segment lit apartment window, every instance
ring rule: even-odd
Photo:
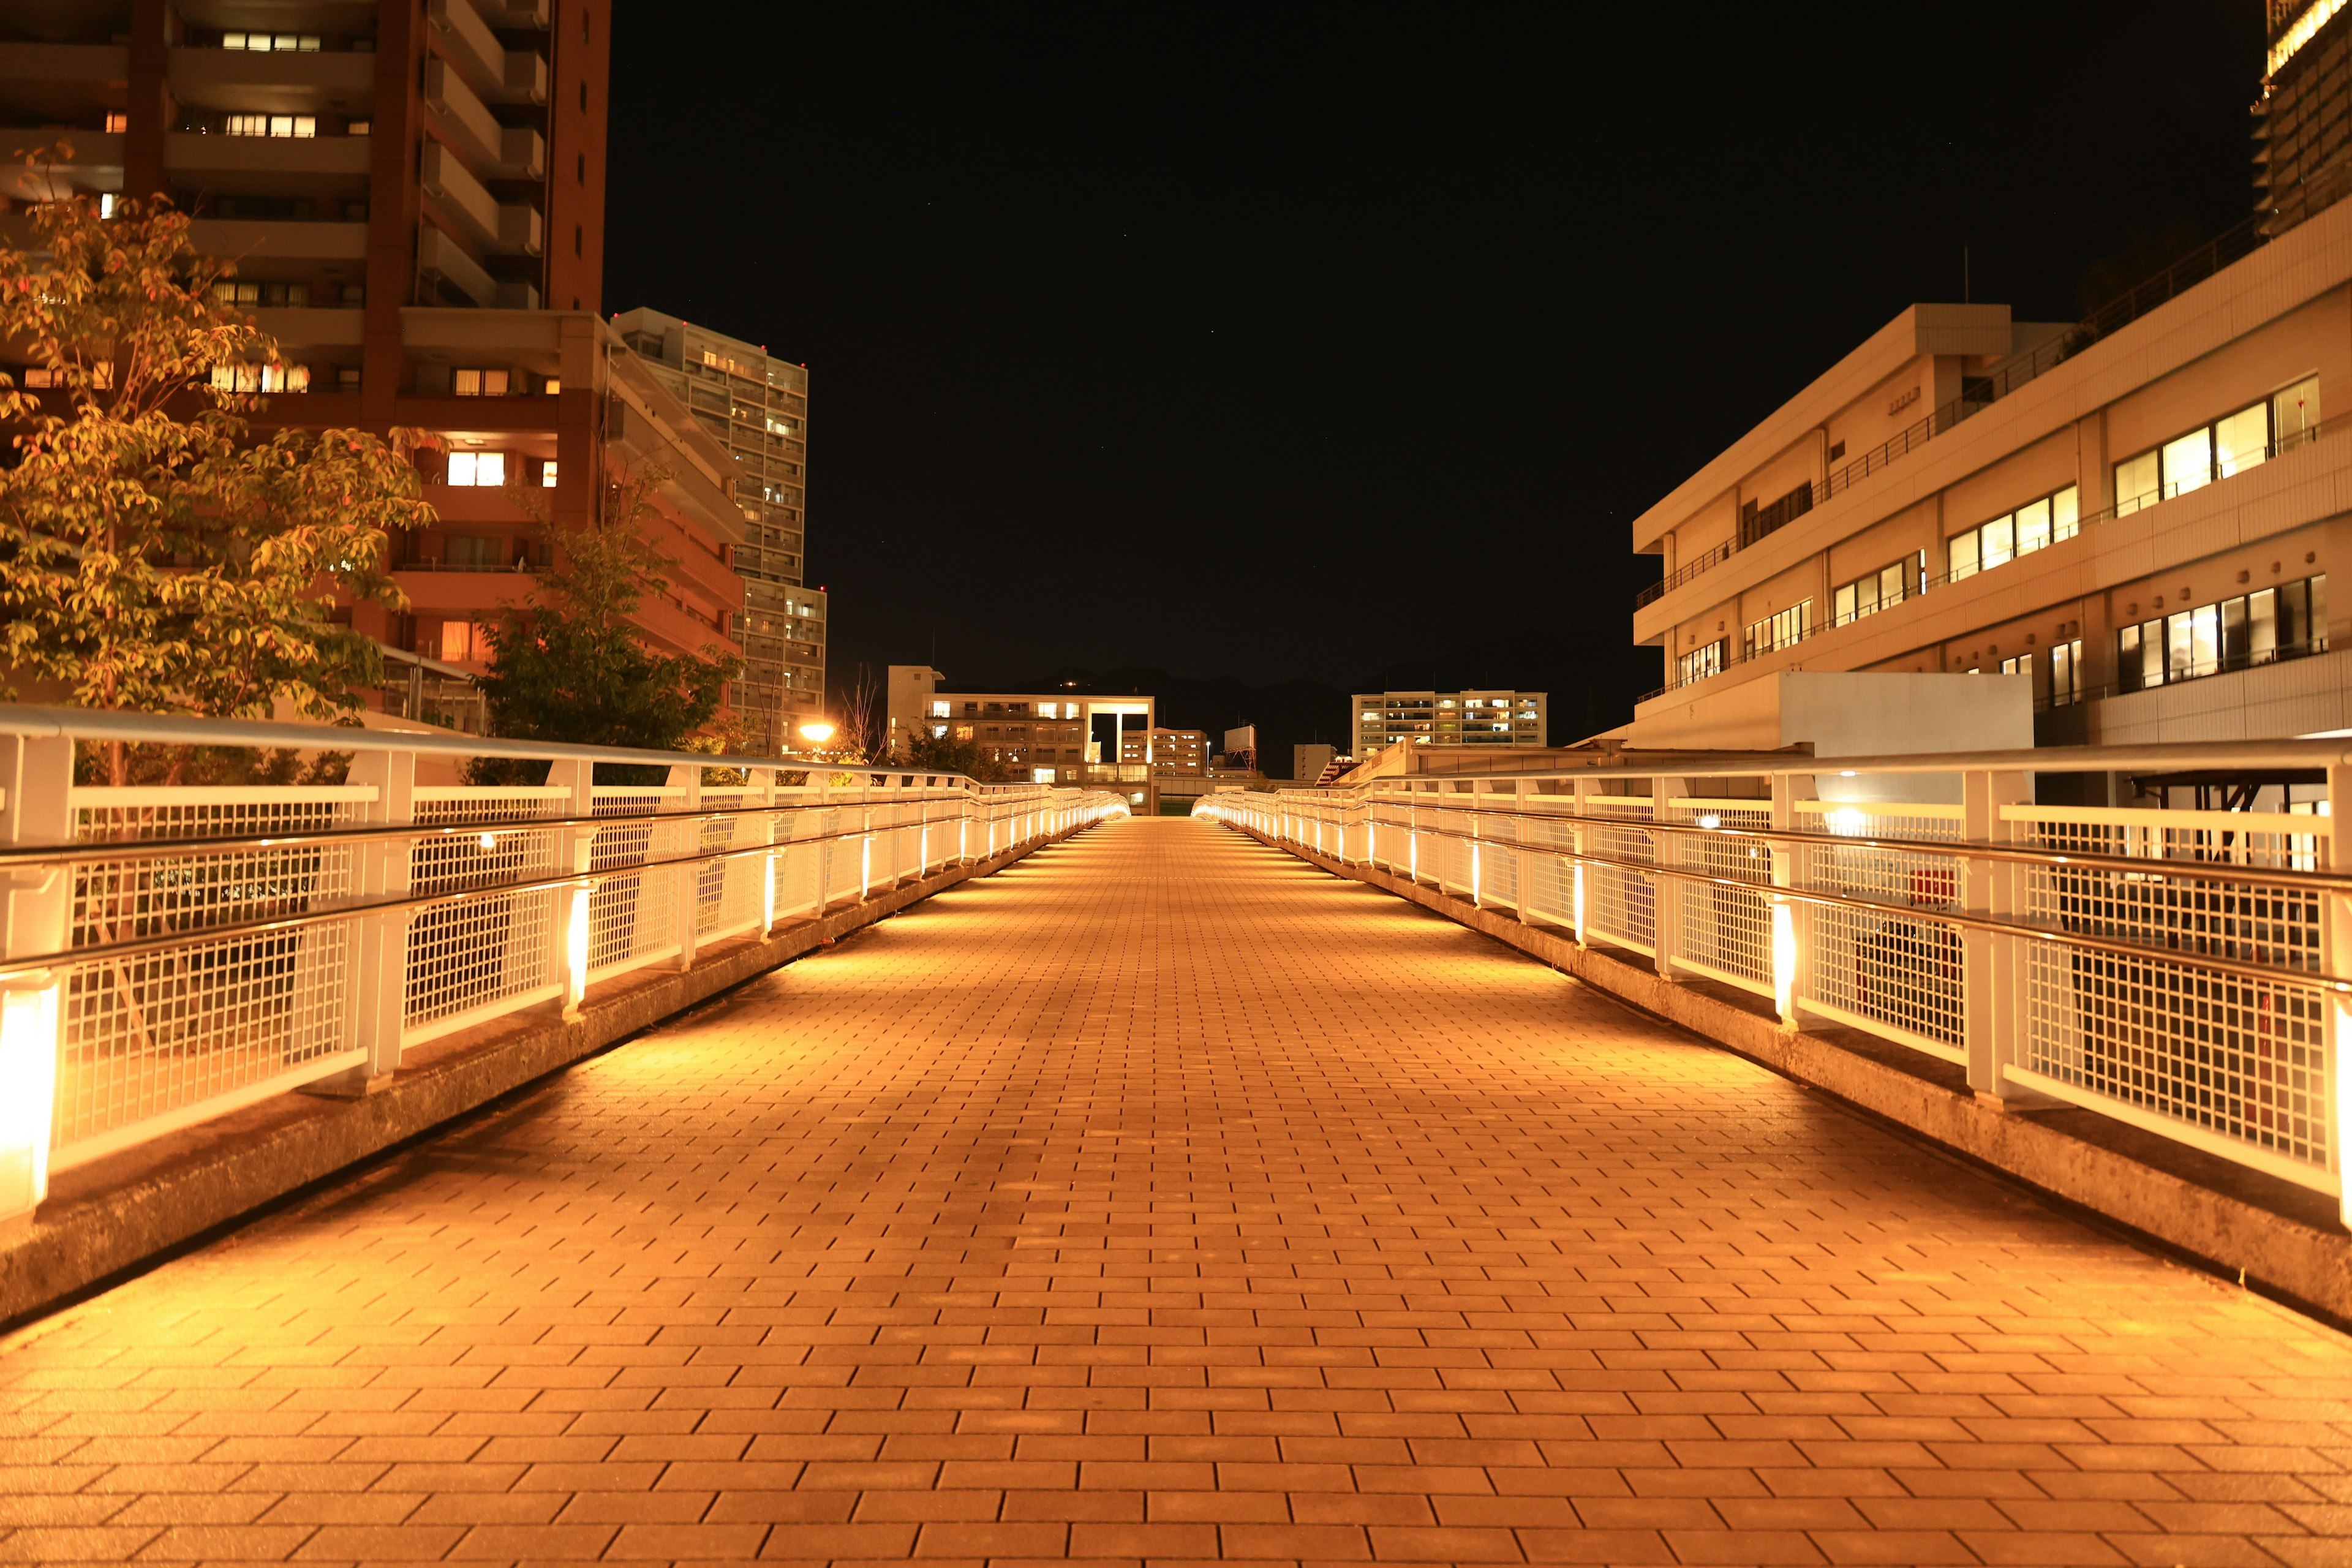
[[[2001,672],[2011,674],[2023,673],[2031,675],[2032,667],[2032,661],[2030,656],[2018,656],[2002,659],[2000,666]]]
[[[2268,398],[2116,465],[2116,513],[2119,517],[2258,466],[2266,459],[2315,437],[2321,429],[2316,376],[2306,378]]]
[[[560,377],[550,376],[543,379],[541,393],[546,395],[559,395],[562,390],[562,383]]]
[[[299,393],[309,391],[311,373],[307,365],[273,365],[217,364],[212,369],[210,384],[216,391],[241,393]]]
[[[321,37],[318,35],[244,31],[224,33],[222,46],[225,49],[266,52],[316,52],[320,48]]]
[[[1678,657],[1676,666],[1676,685],[1681,686],[1719,673],[1723,668],[1724,639],[1717,639],[1706,646]]]
[[[230,136],[283,138],[314,138],[316,134],[316,117],[310,115],[234,113],[225,116],[224,133]]]
[[[504,369],[457,369],[452,372],[452,392],[458,396],[503,396],[508,395],[511,383],[511,373]]]
[[[127,132],[128,125],[128,116],[126,112],[110,110],[106,112],[104,120],[104,128],[107,132],[118,134]]]
[[[1955,583],[2074,536],[2079,532],[2078,488],[2070,485],[2064,489],[1948,540],[1949,579]]]
[[[546,459],[541,466],[541,484],[542,488],[556,488],[558,484],[558,461],[554,459]]]
[[[306,308],[310,302],[309,285],[298,282],[262,282],[240,280],[223,280],[213,285],[212,292],[215,299],[224,304],[261,308]]]
[[[102,220],[114,218],[121,197],[112,193],[104,193],[100,195],[100,216]]]
[[[944,718],[949,716],[950,707],[948,703],[942,700],[934,700],[929,705],[930,717]]]
[[[1880,570],[1835,589],[1833,626],[1843,626],[1892,607],[1922,590],[1926,574],[1926,555],[1923,550],[1911,559],[1889,564]]]
[[[449,662],[485,660],[490,656],[482,624],[469,621],[446,621],[441,624],[438,658]]]
[[[2077,638],[2053,645],[2050,651],[2050,702],[2053,707],[2071,705],[2083,700],[2083,642]]]
[[[1811,634],[1811,601],[1808,599],[1750,625],[1746,628],[1744,658],[1752,659],[1797,644]]]
[[[454,452],[448,458],[446,484],[458,487],[500,487],[506,482],[506,454],[499,452]]]
[[[2325,575],[2319,575],[2120,628],[2117,642],[2119,688],[2126,692],[2325,651],[2328,646]]]
[[[354,119],[346,122],[346,133],[351,136],[364,137],[372,135],[372,121],[365,119]]]

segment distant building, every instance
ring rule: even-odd
[[[1293,750],[1294,763],[1289,777],[1300,783],[1311,784],[1318,781],[1334,759],[1339,754],[1338,747],[1326,743],[1294,744]]]
[[[1226,730],[1223,735],[1223,747],[1218,764],[1229,769],[1249,772],[1256,768],[1257,741],[1255,725],[1252,724]]]
[[[953,692],[941,689],[945,676],[930,668],[891,666],[887,673],[886,744],[897,755],[919,734],[973,744],[1020,779],[1047,784],[1120,788],[1137,804],[1146,801],[1153,765],[1156,699],[1148,696],[1089,697],[1066,690],[1034,692]],[[1141,736],[1146,756],[1137,763],[1121,763],[1129,731]]]
[[[744,583],[745,601],[740,625],[745,670],[736,684],[736,708],[760,724],[772,750],[782,747],[796,723],[823,710],[825,691],[826,595],[804,586],[804,500],[808,373],[804,367],[768,354],[763,348],[650,310],[638,308],[614,318],[612,327],[740,468],[730,488],[747,536],[733,551],[733,565]]]
[[[1204,777],[1208,759],[1207,735],[1200,730],[1155,729],[1127,731],[1121,738],[1119,762],[1129,764],[1148,763],[1155,777]]]
[[[1354,697],[1355,754],[1365,757],[1397,741],[1410,740],[1427,744],[1492,744],[1543,747],[1548,745],[1548,693],[1505,689],[1480,689],[1457,691],[1414,690],[1359,694]]]
[[[2266,234],[2282,234],[2352,191],[2352,119],[2344,112],[2347,94],[2352,94],[2352,11],[2330,0],[2268,0],[2268,56],[2261,99],[2253,107],[2256,149],[2255,209]]]

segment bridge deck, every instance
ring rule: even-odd
[[[2205,1563],[2352,1562],[2352,1346],[2336,1334],[2111,1239],[1452,925],[1203,824],[1116,824],[933,902],[570,1073],[515,1105],[22,1334],[0,1354],[0,1559],[50,1562],[887,1559]]]

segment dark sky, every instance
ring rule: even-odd
[[[1133,6],[630,5],[616,18],[606,310],[653,305],[811,365],[810,579],[833,590],[835,686],[865,662],[939,661],[959,684],[1129,665],[1258,684],[1308,679],[1347,687],[1498,637],[1507,678],[1555,689],[1555,736],[1616,721],[1657,677],[1656,652],[1629,647],[1629,595],[1655,566],[1628,554],[1630,518],[1912,300],[1958,298],[1965,245],[1975,294],[2038,319],[2074,319],[2087,269],[2183,222],[2218,232],[2249,207],[2248,116],[2262,67],[2259,0],[1983,0],[1965,5],[1253,5]]]

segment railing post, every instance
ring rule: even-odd
[[[772,847],[761,859],[762,880],[762,919],[760,934],[764,941],[773,930],[778,913],[779,894],[778,882],[782,873],[783,853],[775,847],[781,814],[776,810],[780,769],[760,769],[759,804],[764,808],[761,818],[762,840]]]
[[[64,1017],[63,973],[44,968],[0,978],[0,1221],[26,1218],[47,1196]],[[69,844],[75,837],[70,796],[75,747],[71,737],[0,737],[0,842],[20,846]],[[71,874],[68,865],[55,864],[0,874],[5,913],[5,954],[13,959],[64,951],[70,945]]]
[[[1653,931],[1655,971],[1662,979],[1674,980],[1673,956],[1680,945],[1681,885],[1661,871],[1653,873]],[[1687,782],[1682,778],[1667,776],[1652,778],[1652,823],[1663,824],[1670,820],[1671,800],[1688,795]],[[1651,834],[1653,863],[1661,868],[1680,865],[1680,837],[1654,831]]]
[[[1523,778],[1513,783],[1512,810],[1515,814],[1510,819],[1514,845],[1514,913],[1521,924],[1528,923],[1533,856],[1528,847],[1531,818],[1528,814],[1530,801],[1529,782]]]
[[[2002,933],[1968,929],[1961,935],[1963,1026],[1969,1084],[1977,1096],[2003,1100],[2029,1100],[2042,1098],[2007,1084],[2003,1068],[2016,1059],[2022,1000],[2022,956],[2016,940]],[[2000,807],[2031,801],[2026,773],[1972,769],[1963,773],[1963,843],[2000,846],[2013,838],[2013,825],[2005,820]],[[2006,862],[1963,856],[1959,867],[1958,900],[1964,911],[2006,920],[2019,913],[2019,868]]]
[[[345,1084],[315,1086],[331,1093],[358,1090],[394,1072],[400,1064],[406,1004],[408,942],[415,912],[403,908],[364,916],[358,921],[354,942],[353,1011],[349,1045],[367,1051],[367,1060]],[[364,820],[373,826],[406,826],[415,825],[415,753],[404,751],[365,751],[355,756],[346,777],[350,784],[373,786],[377,797],[366,807]],[[402,899],[412,893],[415,847],[412,839],[397,838],[368,842],[359,853],[361,895],[371,900]]]
[[[1587,920],[1589,874],[1587,865],[1580,858],[1571,861],[1570,921],[1574,939],[1580,949],[1588,946]],[[1580,819],[1587,812],[1591,781],[1578,777],[1571,784],[1571,813]],[[1588,838],[1585,824],[1579,820],[1569,826],[1569,845],[1573,853],[1580,857],[1586,849]]]
[[[589,826],[565,829],[554,858],[557,865],[582,875],[583,879],[558,890],[556,928],[562,942],[555,960],[562,1016],[577,1018],[583,1003],[590,961],[593,885],[583,879],[591,868],[596,827]],[[552,763],[547,783],[569,791],[557,805],[563,816],[578,819],[594,816],[593,762],[574,759]]]
[[[688,861],[666,873],[675,879],[678,904],[676,966],[680,972],[690,968],[695,961],[699,909],[700,863]],[[669,787],[683,787],[684,795],[674,809],[689,814],[698,811],[701,802],[702,767],[698,764],[672,765],[665,780]],[[701,824],[683,819],[672,825],[676,846],[671,853],[690,854],[698,852],[701,847]]]

